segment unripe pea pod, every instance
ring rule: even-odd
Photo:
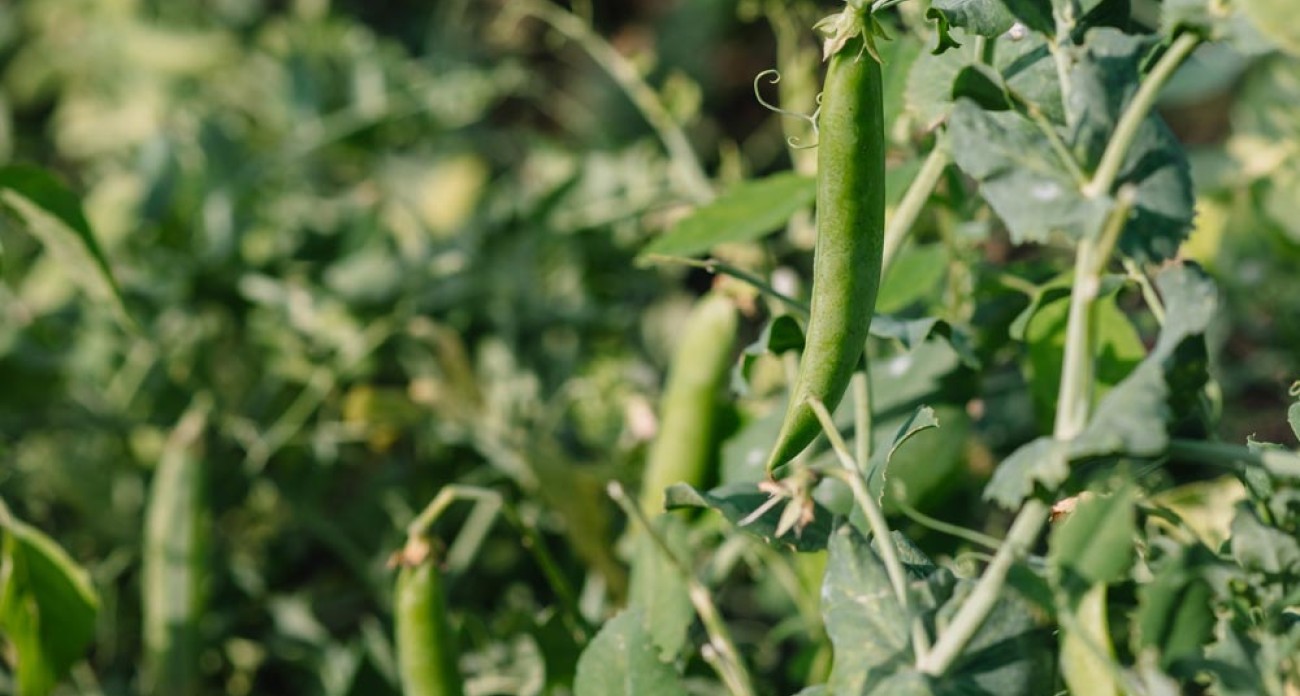
[[[824,84],[818,121],[817,230],[810,309],[805,344],[787,411],[767,465],[768,473],[798,455],[822,429],[807,400],[816,398],[833,410],[839,403],[861,359],[874,308],[881,272],[884,226],[884,126],[881,65],[864,44],[873,19],[850,7],[843,16],[856,28],[848,32],[850,38],[834,43]]]
[[[394,601],[395,637],[399,677],[404,696],[459,696],[463,694],[462,681],[457,666],[458,653],[455,643],[455,636],[449,620],[441,574],[433,559],[426,542],[409,543],[397,560],[400,566],[395,584]]]
[[[698,487],[705,482],[712,453],[719,392],[729,373],[738,322],[737,310],[733,300],[714,290],[699,300],[687,319],[669,367],[667,380],[661,401],[659,430],[650,447],[642,480],[640,502],[643,509],[653,514],[664,511],[664,488],[682,482]]]

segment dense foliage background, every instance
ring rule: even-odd
[[[489,487],[505,495],[517,523],[490,525],[455,506],[434,530],[450,543],[463,528],[485,536],[476,554],[450,557],[448,592],[470,694],[556,693],[570,683],[583,637],[627,597],[626,552],[616,544],[627,522],[606,494],[607,481],[638,482],[666,365],[691,301],[715,281],[701,269],[636,261],[638,251],[691,207],[691,187],[652,129],[588,51],[503,2],[328,2],[324,0],[25,0],[0,6],[0,161],[44,166],[76,192],[122,290],[120,307],[82,250],[40,230],[40,216],[7,216],[0,231],[0,495],[12,515],[49,534],[88,570],[100,600],[92,647],[63,683],[62,693],[132,694],[141,689],[144,520],[157,463],[183,448],[204,460],[198,572],[194,694],[395,694],[389,559],[417,511],[450,482]],[[1212,331],[1213,437],[1297,444],[1285,416],[1300,360],[1300,60],[1266,47],[1217,44],[1201,51],[1168,86],[1160,110],[1190,150],[1198,213],[1196,230],[1180,253],[1206,267],[1224,294]],[[932,340],[889,369],[877,391],[881,431],[895,428],[919,401],[936,408],[944,434],[913,445],[925,468],[906,502],[951,522],[993,532],[1007,520],[978,496],[995,463],[1050,423],[1065,310],[1038,312],[1014,341],[1008,328],[1031,298],[1004,290],[1047,282],[1071,262],[1051,245],[1014,245],[953,168],[882,289],[881,312],[942,318],[965,331],[969,344]],[[791,111],[810,112],[819,82],[813,21],[833,8],[810,1],[585,1],[571,8],[643,72],[718,186],[790,167],[808,173],[808,151],[786,148],[787,135],[810,135],[757,103],[754,76],[779,64],[784,82],[762,91]],[[816,606],[799,605],[799,584],[816,583],[816,572],[708,522],[692,528],[693,547],[715,551],[701,567],[766,693],[792,693],[826,665]],[[932,141],[924,9],[904,4],[897,23],[915,29],[885,47],[894,202]],[[746,467],[749,438],[774,429],[782,395],[779,360],[752,365],[747,396],[722,413],[721,471]],[[801,294],[813,239],[806,215],[764,242],[727,245],[716,254]],[[1099,379],[1116,383],[1153,342],[1154,325],[1141,314],[1117,323]],[[769,312],[753,292],[731,287],[745,311],[738,347],[756,339]],[[522,545],[519,527],[537,530],[555,560],[551,578]],[[908,531],[956,554],[960,543],[919,527]],[[176,436],[185,413],[200,413],[198,435]],[[1108,307],[1132,312],[1141,298],[1124,291]],[[1133,0],[1134,12],[1157,17],[1160,3]],[[1207,484],[1205,497],[1231,499],[1238,493]],[[0,693],[14,688],[2,661]],[[697,658],[687,674],[708,674]]]

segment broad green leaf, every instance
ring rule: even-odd
[[[1037,305],[1037,310],[1027,322],[1024,341],[1028,344],[1028,360],[1025,365],[1040,427],[1048,428],[1053,421],[1061,376],[1070,302],[1068,296],[1057,295],[1057,300]],[[1096,396],[1101,397],[1124,379],[1145,356],[1146,349],[1135,328],[1117,304],[1118,284],[1110,284],[1095,301],[1093,323],[1097,358],[1095,364]]]
[[[874,693],[867,686],[912,663],[908,629],[909,618],[899,604],[884,567],[873,548],[851,524],[841,524],[830,538],[828,563],[822,593],[822,613],[836,656],[828,684],[830,691],[838,695]]]
[[[1300,56],[1300,23],[1296,23],[1296,6],[1291,0],[1236,0],[1235,4],[1254,26],[1257,30],[1276,43],[1278,47],[1293,55]]]
[[[962,68],[954,79],[953,88],[953,99],[968,98],[975,102],[982,108],[989,111],[1006,111],[1013,108],[1013,104],[1001,76],[990,67],[983,64],[973,64]]]
[[[1153,564],[1154,578],[1139,587],[1135,640],[1137,649],[1154,648],[1158,652],[1161,668],[1169,670],[1185,659],[1194,659],[1199,655],[1202,645],[1209,640],[1215,621],[1211,600],[1213,592],[1203,576],[1203,568],[1221,562],[1203,546],[1170,546],[1170,553]]]
[[[949,25],[965,29],[973,34],[990,38],[995,38],[1006,32],[1017,21],[1003,0],[935,0],[927,12],[927,17],[940,14]]]
[[[634,542],[635,547],[631,562],[629,588],[629,602],[643,610],[646,628],[659,652],[661,658],[668,662],[675,661],[686,643],[687,632],[695,616],[686,581],[678,569],[647,533],[637,531]],[[689,542],[687,525],[680,517],[664,513],[651,522],[677,558],[690,559],[693,550]]]
[[[1053,17],[1052,0],[1002,0],[1010,11],[1021,22],[1030,29],[1048,36],[1054,35],[1055,29],[1055,23]]]
[[[1296,686],[1284,683],[1288,664],[1294,674],[1293,662],[1300,639],[1294,623],[1288,632],[1263,630],[1259,627],[1248,628],[1228,613],[1220,617],[1214,631],[1216,639],[1207,649],[1198,666],[1212,677],[1208,693],[1214,696],[1290,696]]]
[[[998,465],[984,492],[984,498],[997,503],[1007,510],[1017,510],[1022,502],[1033,494],[1035,485],[1040,485],[1050,491],[1059,487],[1069,477],[1068,446],[1050,437],[1040,437],[1019,448]]]
[[[815,197],[815,180],[793,172],[784,172],[761,179],[748,181],[737,185],[712,202],[701,207],[679,222],[665,234],[651,242],[641,253],[641,258],[653,254],[693,256],[705,253],[719,244],[755,240],[783,226],[796,211],[811,205]]]
[[[742,396],[749,394],[749,383],[755,362],[762,356],[767,354],[778,355],[791,350],[801,351],[804,344],[804,334],[797,320],[792,315],[784,314],[775,317],[765,324],[761,333],[755,341],[744,348],[739,359],[732,368],[730,383],[732,391]]]
[[[739,483],[722,486],[707,492],[701,492],[685,484],[679,484],[669,487],[666,492],[666,506],[668,510],[684,508],[706,508],[715,510],[741,529],[762,539],[773,546],[794,549],[798,551],[815,551],[825,549],[831,530],[831,512],[814,502],[814,521],[800,532],[791,531],[777,539],[776,532],[785,505],[784,501],[774,505],[754,520],[743,525],[739,524],[772,498],[752,483]]]
[[[884,448],[876,447],[866,470],[868,484],[874,494],[879,495],[884,492],[890,473],[889,467],[894,454],[912,438],[923,431],[939,427],[939,423],[935,415],[934,409],[928,406],[921,406],[908,417],[894,434],[892,440]]]
[[[953,110],[952,85],[957,75],[963,67],[976,61],[977,57],[974,51],[974,43],[962,29],[953,28],[952,37],[960,43],[960,47],[950,49],[939,55],[923,52],[912,65],[908,77],[907,89],[904,96],[907,108],[915,117],[922,127],[936,127]]]
[[[1064,521],[1054,528],[1050,538],[1048,560],[1057,575],[1058,583],[1073,582],[1074,577],[1085,582],[1087,587],[1115,582],[1127,576],[1133,558],[1136,529],[1134,493],[1131,487],[1125,487],[1113,493],[1105,495],[1081,494],[1076,506]]]
[[[39,530],[16,519],[0,503],[0,531],[3,535],[3,543],[0,547],[0,630],[15,649],[17,696],[42,696],[48,693],[73,664],[81,658],[93,638],[99,599],[85,571],[51,538]]]
[[[583,652],[578,662],[574,690],[575,696],[641,696],[645,694],[685,694],[686,692],[673,668],[659,659],[652,637],[644,628],[643,609],[634,605],[606,623]]]
[[[0,192],[5,192],[0,200],[20,215],[29,226],[30,231],[48,246],[58,248],[62,245],[78,249],[89,261],[88,266],[106,291],[119,318],[129,323],[130,319],[124,307],[120,288],[103,251],[83,212],[80,199],[45,169],[27,165],[0,166]],[[75,278],[81,278],[80,269],[70,269],[69,273]],[[92,285],[87,289],[96,292],[100,289]]]
[[[1007,226],[1015,243],[1049,241],[1053,232],[1062,232],[1071,238],[1078,239],[1099,229],[1106,210],[1104,201],[1084,198],[1066,166],[1053,151],[1046,137],[1027,119],[1014,112],[991,112],[983,110],[973,101],[960,99],[953,110],[949,123],[954,161],[965,172],[980,183],[981,194]]]
[[[973,421],[964,408],[955,404],[937,404],[933,409],[939,427],[923,429],[912,434],[906,442],[891,452],[883,489],[886,511],[892,511],[901,500],[914,507],[924,507],[942,500],[948,494],[968,484],[968,478],[962,469],[967,464],[967,448]]]

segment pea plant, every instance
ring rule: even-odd
[[[1194,191],[1187,153],[1154,109],[1164,87],[1207,42],[1261,43],[1285,30],[1268,22],[1278,3],[937,0],[927,6],[853,0],[821,23],[825,78],[808,123],[816,164],[737,184],[701,205],[645,249],[647,261],[698,265],[767,300],[768,320],[732,375],[735,391],[750,400],[787,375],[788,405],[746,425],[726,446],[719,486],[706,490],[700,466],[674,469],[683,482],[666,488],[667,510],[704,509],[729,521],[724,537],[746,532],[770,546],[748,570],[756,576],[787,574],[787,588],[808,613],[794,628],[828,640],[806,656],[804,694],[1053,694],[1291,693],[1300,685],[1300,629],[1294,620],[1300,558],[1293,501],[1300,456],[1278,444],[1214,440],[1217,410],[1209,341],[1220,302],[1212,277],[1181,251],[1194,225]],[[713,524],[707,514],[688,524],[652,505],[638,511],[617,486],[612,493],[658,550],[635,552],[630,602],[593,639],[577,665],[577,693],[674,693],[692,690],[692,649],[733,695],[765,693],[698,577],[698,550],[673,539]],[[1032,390],[1038,434],[1009,445],[984,484],[974,530],[933,518],[914,507],[956,477],[941,441],[961,437],[970,417],[1013,406],[1018,397],[994,391],[1009,358],[1027,354],[1032,367],[1018,388]],[[727,259],[735,244],[764,235],[778,219],[806,225],[796,211],[814,202],[816,242],[807,302]],[[921,165],[901,167],[902,195],[890,195],[888,113],[898,115],[900,91],[925,118],[906,144]],[[947,295],[937,309],[891,298],[889,312],[877,304],[878,286],[906,296],[932,264],[946,265]],[[1002,236],[1030,260],[1018,264],[973,258],[970,239]],[[661,415],[667,423],[708,401],[706,393],[685,404],[671,387]],[[718,365],[685,348],[673,365],[673,373]],[[929,37],[923,52],[893,46],[890,37],[910,31]],[[655,452],[699,443],[665,427]],[[656,455],[649,463],[645,485],[658,487],[669,464]],[[690,641],[692,616],[700,618],[704,635]],[[776,71],[770,82],[804,78]],[[699,460],[683,450],[677,464]],[[1289,424],[1300,437],[1295,406]]]
[[[643,695],[647,694],[1295,696],[1300,687],[1300,320],[1300,166],[1300,35],[1288,0],[798,0],[676,3],[660,25],[659,54],[596,21],[642,3],[534,0],[435,4],[427,12],[354,3],[84,3],[77,23],[58,0],[32,0],[0,42],[6,91],[0,105],[0,694]],[[752,127],[700,66],[762,30],[775,44],[763,63],[731,61]]]

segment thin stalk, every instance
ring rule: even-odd
[[[725,262],[714,259],[701,259],[659,254],[649,254],[644,257],[646,261],[653,263],[675,263],[701,269],[712,274],[720,274],[732,277],[751,286],[763,294],[775,299],[800,316],[805,317],[809,314],[809,306],[801,301],[779,291],[756,275]]]
[[[1107,194],[1113,187],[1125,159],[1141,125],[1154,105],[1160,91],[1174,72],[1199,44],[1202,38],[1192,32],[1184,32],[1178,36],[1143,80],[1138,90],[1120,118],[1091,181],[1083,190],[1085,196],[1095,197]]]
[[[927,157],[919,171],[888,221],[884,234],[882,261],[882,275],[887,272],[890,265],[936,186],[949,161],[948,153],[943,146],[936,144]]]
[[[895,502],[901,512],[910,519],[919,524],[934,531],[961,539],[996,552],[1002,545],[1001,540],[986,534],[959,526],[930,516],[913,507],[905,500],[900,497]]]
[[[827,473],[850,486],[856,502],[862,510],[873,534],[877,538],[881,558],[900,606],[905,614],[911,616],[909,591],[906,575],[902,564],[898,557],[892,535],[882,510],[873,498],[861,473],[861,467],[855,462],[824,404],[820,400],[810,399],[809,404],[820,422],[842,466],[842,470],[833,470]],[[929,652],[929,639],[918,615],[912,622],[912,642],[918,665],[924,661]]]
[[[546,0],[523,0],[516,5],[518,10],[541,20],[583,48],[588,54],[622,89],[663,143],[683,191],[697,202],[707,202],[714,197],[713,188],[685,133],[664,105],[655,90],[645,82],[634,64],[616,50],[576,15]]]
[[[708,590],[673,552],[640,508],[627,494],[620,482],[612,481],[607,488],[608,495],[622,508],[627,515],[641,526],[688,586],[688,595],[710,639],[701,654],[713,666],[733,696],[754,696],[754,691],[751,678],[741,659],[730,633]]]
[[[1038,105],[1024,100],[1013,93],[1012,97],[1048,141],[1049,145],[1054,153],[1069,172],[1076,184],[1082,188],[1088,185],[1088,178],[1080,166],[1076,158],[1062,139],[1054,124],[1049,120]]]
[[[1123,265],[1130,278],[1137,282],[1146,304],[1159,325],[1163,326],[1165,322],[1165,314],[1163,302],[1157,293],[1145,271],[1132,259],[1124,258]]]
[[[866,475],[866,468],[871,456],[872,418],[872,403],[870,383],[869,366],[853,374],[851,385],[854,400],[855,454],[859,474]]]

